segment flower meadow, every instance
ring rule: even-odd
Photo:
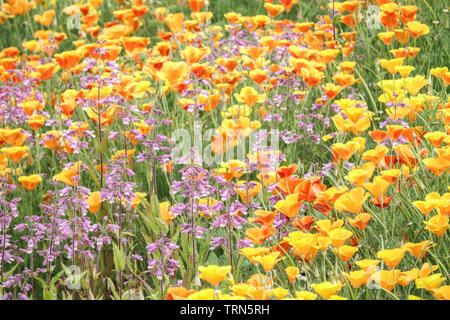
[[[409,1],[213,0],[4,0],[0,6],[0,300],[127,300],[131,299],[170,300],[408,300],[449,300],[450,129],[449,2],[434,0]]]

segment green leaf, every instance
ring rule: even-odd
[[[150,205],[145,206],[145,213],[139,210],[138,211],[146,227],[149,231],[153,231],[154,234],[158,234],[161,232],[168,233],[168,225],[160,218],[159,207],[159,203],[157,198],[154,194],[151,198]],[[144,236],[145,238],[145,234],[143,232]]]
[[[160,208],[158,199],[156,195],[152,195],[151,197],[150,204],[150,210],[151,216],[155,217],[159,217],[160,215]]]
[[[64,270],[60,272],[53,277],[52,278],[50,284],[50,285],[54,285],[60,278],[63,275],[64,271]],[[63,269],[64,267],[66,271],[67,269],[63,264]]]
[[[214,252],[211,252],[209,255],[208,261],[208,265],[210,264],[215,265],[219,265],[220,263],[219,264],[219,260],[218,258]]]
[[[52,296],[49,289],[45,288],[44,287],[43,294],[43,299],[46,300],[53,300],[52,297]]]
[[[334,18],[333,23],[333,25],[337,25],[339,23],[339,19],[340,19],[338,15],[337,14]]]
[[[35,277],[34,279],[38,280],[41,284],[44,289],[47,285],[45,280],[40,277]]]
[[[125,268],[125,255],[124,251],[117,246],[118,245],[113,244],[113,252],[114,256],[113,257],[115,268],[120,271],[123,271]]]
[[[18,266],[18,262],[14,267],[4,274],[3,279],[6,279],[10,277],[13,273],[17,267]]]
[[[107,278],[107,280],[111,290],[112,291],[114,296],[116,300],[120,300],[120,298],[115,288],[115,286],[113,282],[110,278]]]
[[[88,168],[88,172],[90,176],[95,183],[98,189],[99,187],[100,189],[100,183],[98,177],[97,179],[97,174],[95,170],[95,169],[90,166]]]
[[[106,150],[108,146],[108,141],[107,137],[104,136],[102,139],[102,141],[97,145],[96,150],[99,153],[104,153]]]

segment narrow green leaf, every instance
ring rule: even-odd
[[[114,255],[113,257],[115,268],[120,271],[123,271],[125,268],[125,256],[124,251],[117,246],[118,245],[113,244],[113,251]]]

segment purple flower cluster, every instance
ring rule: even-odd
[[[176,271],[179,267],[179,261],[171,258],[172,254],[179,247],[174,243],[161,232],[160,238],[157,242],[149,244],[146,246],[148,258],[148,268],[150,271],[150,273],[156,275],[158,280],[163,280],[163,274],[167,274],[170,276],[174,276]]]

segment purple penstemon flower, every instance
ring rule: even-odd
[[[178,246],[174,243],[161,232],[160,238],[157,242],[151,243],[146,246],[148,259],[147,262],[150,273],[156,275],[157,279],[161,281],[163,278],[163,274],[167,274],[170,276],[174,276],[176,271],[179,267],[179,261],[171,258],[174,251],[178,249]],[[159,254],[155,255],[156,251]]]

